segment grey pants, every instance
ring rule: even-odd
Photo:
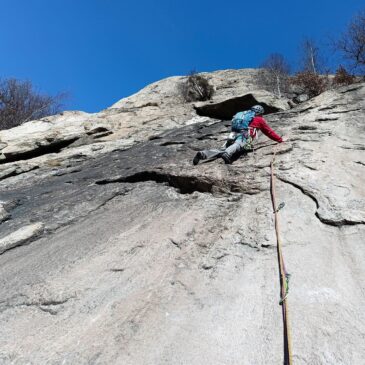
[[[242,140],[237,140],[231,145],[225,149],[215,149],[205,150],[201,151],[202,155],[203,155],[204,159],[209,159],[221,157],[224,154],[228,155],[229,159],[230,158],[236,153],[242,151],[244,145],[245,145],[246,141],[243,142]]]

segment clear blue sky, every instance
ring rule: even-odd
[[[135,92],[150,83],[169,76],[186,74],[189,70],[206,71],[231,68],[256,67],[272,52],[282,53],[295,65],[300,41],[306,36],[312,37],[321,42],[327,42],[329,36],[336,36],[343,30],[355,12],[365,7],[360,0],[311,0],[303,1],[275,0],[247,1],[241,0],[209,1],[139,0],[0,0],[0,78],[14,77],[31,80],[42,92],[53,93],[66,90],[72,94],[66,105],[67,109],[75,109],[93,112],[106,108],[118,100]]]

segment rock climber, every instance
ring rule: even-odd
[[[260,105],[255,105],[248,112],[252,113],[246,129],[243,129],[235,135],[233,143],[224,149],[214,149],[198,151],[193,160],[193,164],[197,165],[200,160],[210,159],[220,157],[223,159],[226,164],[232,164],[232,155],[252,148],[251,144],[254,139],[257,138],[257,130],[261,130],[266,136],[275,141],[280,143],[285,141],[286,137],[281,137],[273,130],[269,126],[262,116],[264,113],[264,108]],[[246,112],[241,112],[237,114],[248,113]]]

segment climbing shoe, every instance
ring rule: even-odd
[[[224,153],[225,154],[221,154],[223,155],[221,156],[225,163],[226,164],[231,164],[232,162],[228,154]]]
[[[201,159],[204,159],[204,157],[203,153],[199,151],[195,156],[193,160],[193,165],[197,165]]]

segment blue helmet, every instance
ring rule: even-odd
[[[264,114],[265,110],[264,109],[261,105],[256,105],[252,107],[251,106],[251,110],[255,112],[256,115],[260,115]]]

